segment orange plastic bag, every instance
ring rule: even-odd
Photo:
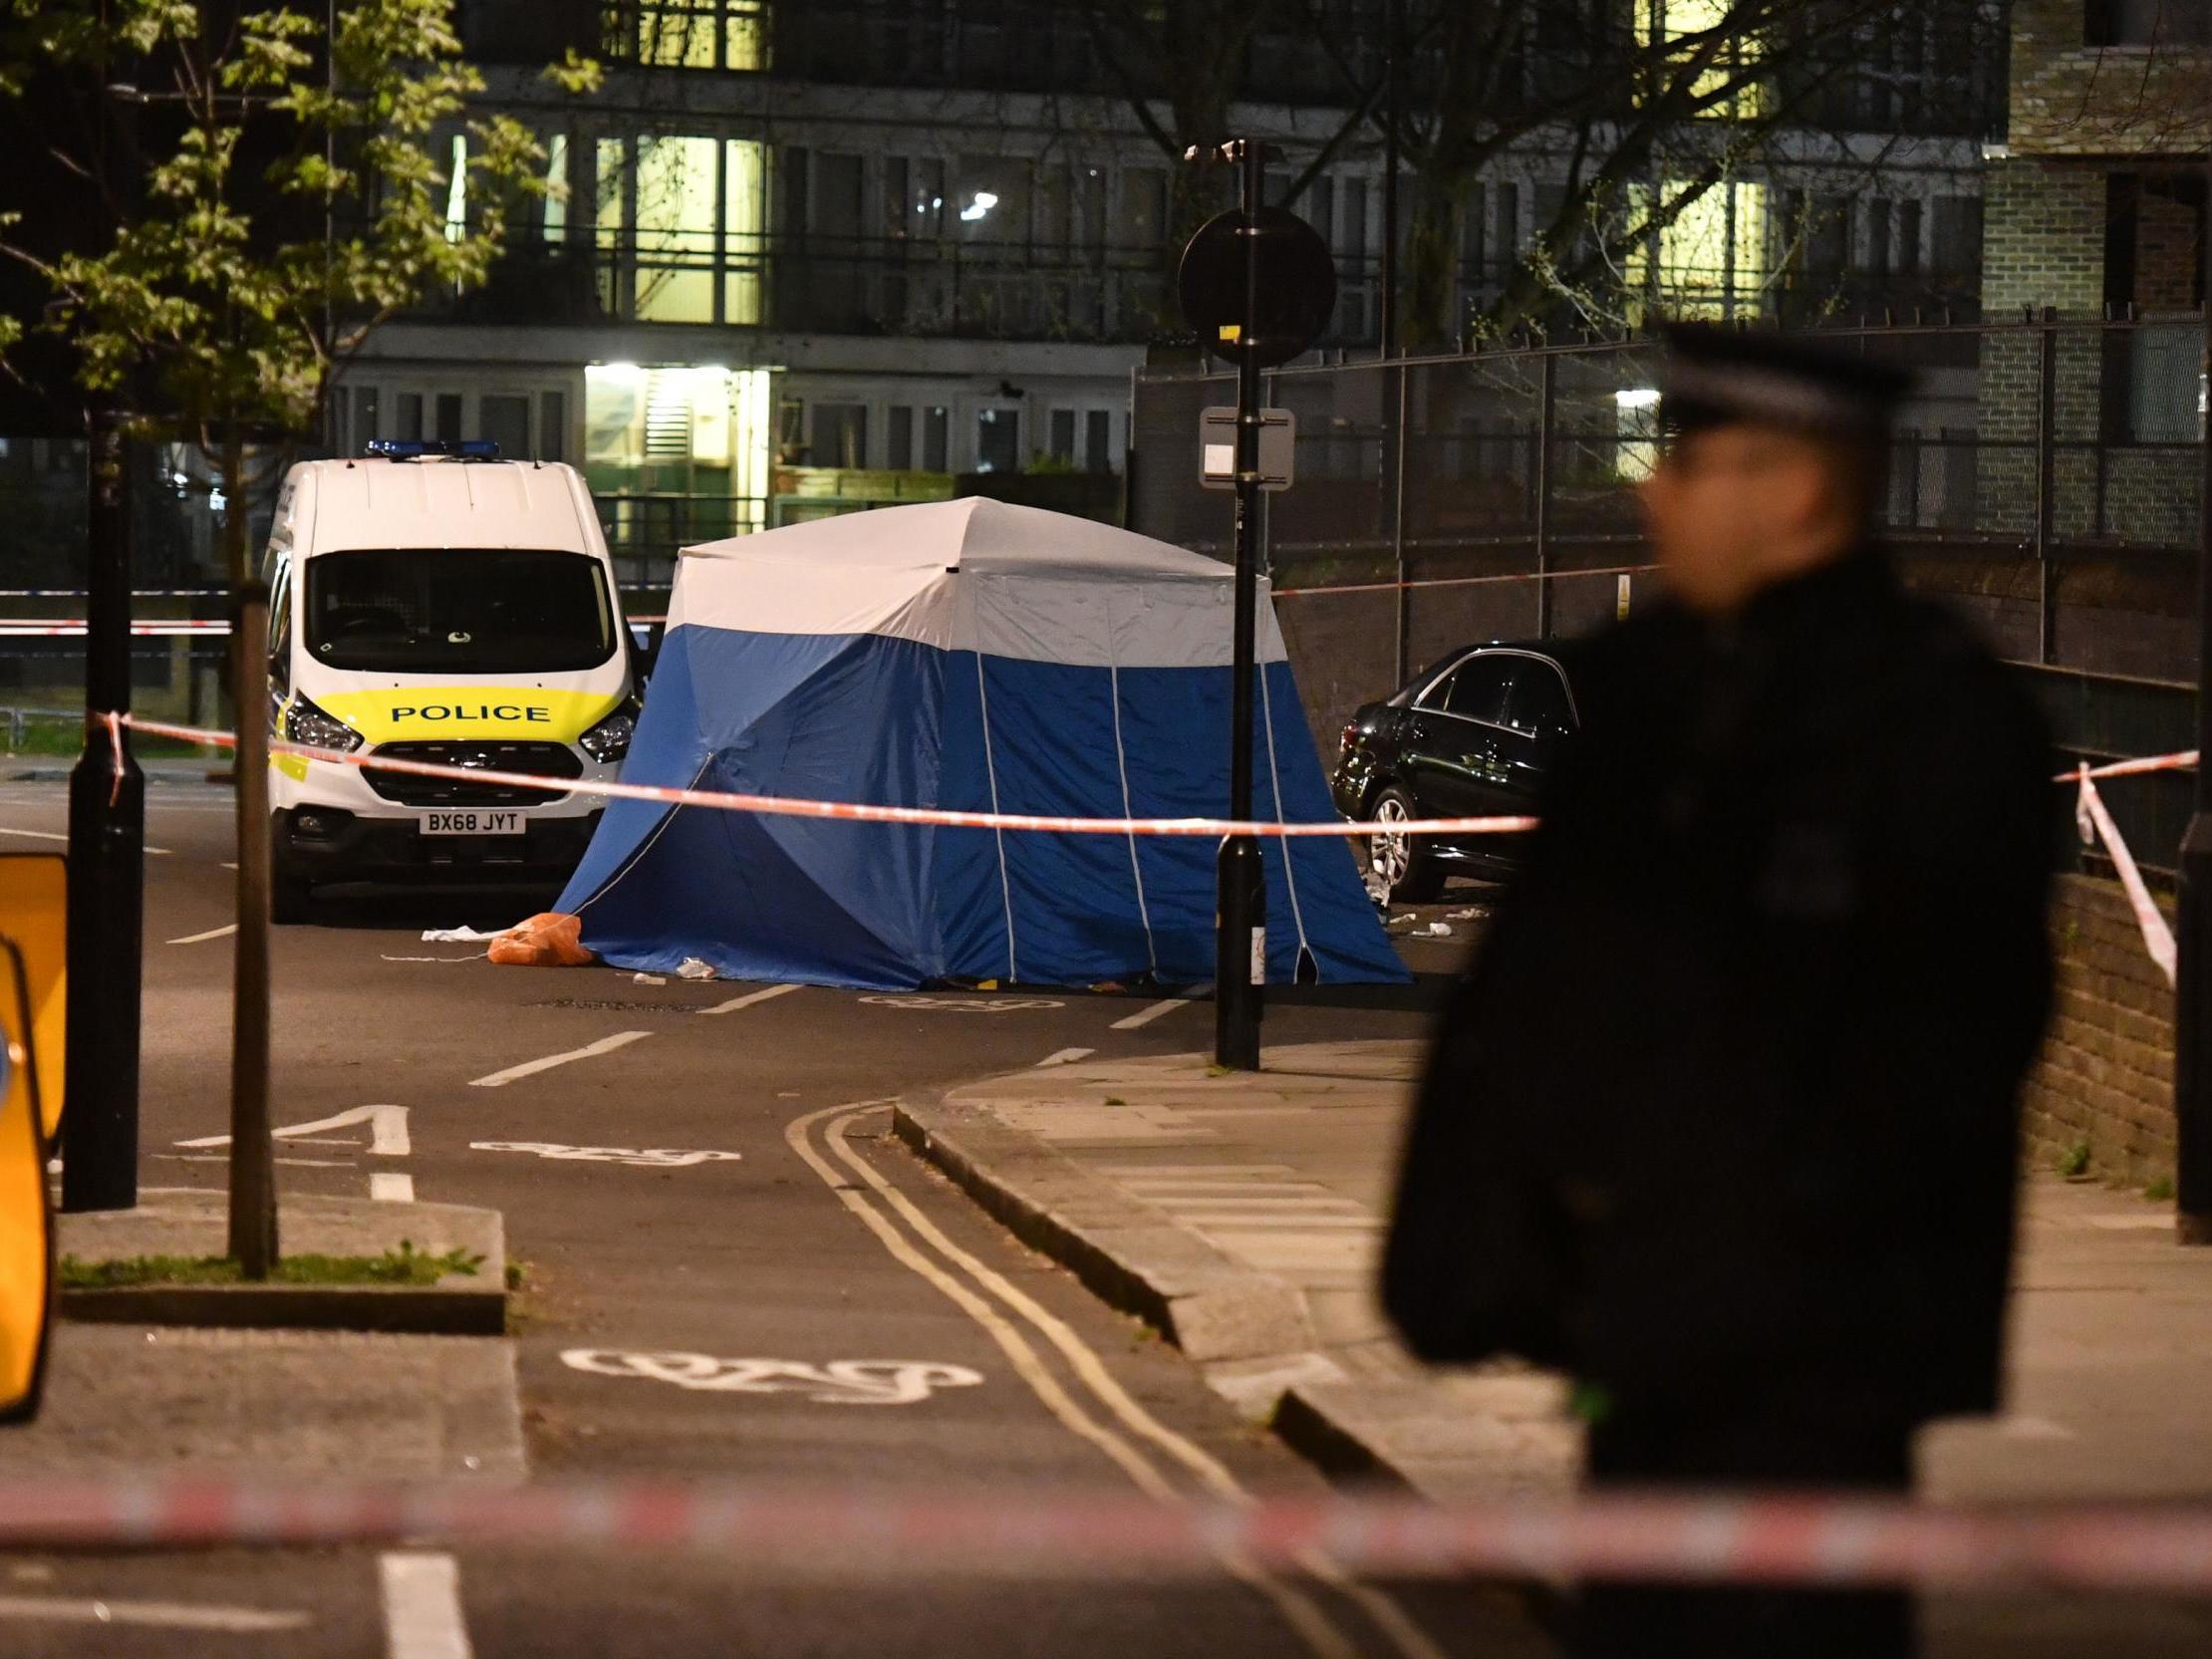
[[[587,966],[597,961],[594,955],[580,944],[581,920],[578,916],[559,913],[539,913],[505,932],[489,944],[486,955],[491,963],[504,966]]]

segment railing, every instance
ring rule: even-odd
[[[461,36],[477,61],[537,65],[572,47],[609,63],[685,71],[759,72],[825,84],[1127,96],[1129,73],[1147,98],[1166,99],[1174,90],[1142,63],[1115,65],[1103,55],[1084,0],[811,0],[804,5],[768,0],[458,0]],[[1838,43],[1818,62],[1797,66],[1783,92],[1801,127],[1976,137],[2003,114],[2003,36],[1954,25],[1927,55],[1874,63],[1861,40]],[[1263,24],[1249,35],[1243,57],[1239,97],[1341,109],[1382,74],[1386,45],[1384,0],[1333,0],[1320,8],[1331,49],[1320,49],[1310,25]],[[1569,21],[1557,40],[1531,39],[1517,49],[1517,67],[1495,78],[1499,98],[1558,103],[1571,91],[1622,77],[1623,65],[1606,63],[1604,43]],[[1424,107],[1440,96],[1447,69],[1436,51],[1410,53],[1400,70],[1408,97]]]
[[[460,320],[509,323],[578,324],[631,321],[767,327],[799,332],[1092,341],[1139,341],[1173,325],[1165,268],[1156,249],[1056,247],[967,240],[798,236],[715,237],[711,232],[671,232],[581,244],[514,248],[502,259],[484,288],[433,306]]]
[[[681,548],[747,533],[764,522],[765,503],[761,498],[663,491],[595,492],[594,499],[620,587],[628,589],[666,589],[673,577],[674,564]]]

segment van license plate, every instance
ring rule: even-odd
[[[419,832],[424,835],[520,835],[526,833],[526,815],[518,810],[460,809],[422,812],[419,821]]]

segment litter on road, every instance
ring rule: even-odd
[[[577,916],[556,912],[537,914],[492,939],[487,950],[488,959],[498,966],[564,967],[589,966],[597,960],[580,942],[581,920]]]

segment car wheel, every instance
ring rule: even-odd
[[[1444,875],[1422,837],[1392,831],[1389,826],[1417,819],[1421,814],[1413,798],[1395,785],[1380,790],[1371,803],[1370,816],[1381,828],[1369,835],[1369,868],[1382,879],[1393,902],[1416,903],[1436,899],[1443,889]]]

